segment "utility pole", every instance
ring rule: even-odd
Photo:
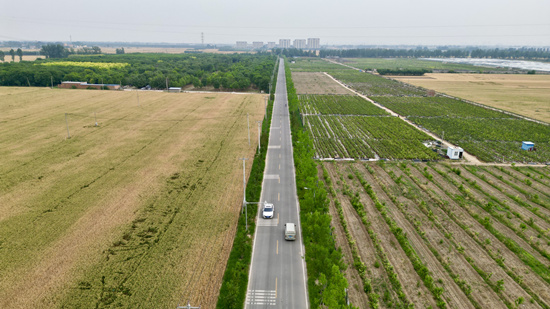
[[[251,143],[250,140],[250,132],[249,119],[249,115],[247,112],[247,119],[248,135],[248,139],[249,147]]]
[[[204,48],[204,34],[205,33],[201,32],[201,36],[202,48]]]
[[[198,307],[193,307],[191,306],[189,300],[188,303],[186,306],[180,306],[178,305],[176,309],[198,309],[202,308],[200,306]]]
[[[51,89],[53,89],[53,76],[51,76]]]
[[[245,211],[245,218],[246,226],[246,230],[248,230],[247,211],[246,192],[246,186],[245,167],[245,161],[249,159],[244,157],[239,159],[242,160],[243,160],[243,207]]]
[[[265,104],[264,103],[265,107],[265,110],[264,119],[268,120],[267,119],[267,107],[268,97],[266,97],[264,102]]]
[[[260,153],[260,143],[261,131],[261,127],[262,121],[259,120],[257,121],[258,125],[258,153]]]
[[[167,92],[169,90],[168,87],[169,89],[168,84],[168,78],[166,78],[166,88]]]
[[[65,113],[66,126],[67,130],[68,137],[66,138],[70,139],[70,135],[68,123],[67,116],[69,114]]]

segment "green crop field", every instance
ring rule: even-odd
[[[181,300],[192,299],[207,309],[215,306],[236,226],[242,199],[242,164],[237,157],[253,157],[257,144],[247,145],[247,112],[252,121],[263,119],[264,96],[233,94],[183,94],[156,92],[140,92],[130,91],[68,90],[30,88],[0,88],[0,158],[0,308],[53,308],[155,307],[175,308]],[[255,129],[250,140],[256,141]],[[247,162],[247,173],[252,161]]]
[[[420,58],[346,58],[339,61],[345,64],[364,70],[381,69],[420,69],[435,70],[447,72],[449,71],[462,72],[478,72],[480,73],[492,71],[508,71],[504,68],[490,68],[464,64],[452,63],[448,63],[437,61],[432,61]]]

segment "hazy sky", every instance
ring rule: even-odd
[[[321,38],[321,44],[390,44],[453,45],[525,45],[550,46],[550,0],[463,0],[459,1],[437,0],[331,0],[284,0],[278,1],[244,0],[227,1],[217,0],[162,0],[154,1],[132,0],[96,0],[90,1],[68,0],[45,1],[31,0],[0,0],[0,40],[68,41],[71,35],[73,41],[113,41],[138,42],[201,43],[201,32],[204,32],[205,43],[228,43],[233,44],[237,41],[276,41],[283,37],[291,39],[315,37]]]

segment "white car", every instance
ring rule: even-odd
[[[262,213],[263,218],[268,219],[272,219],[274,216],[274,205],[266,202],[264,202],[264,205]]]

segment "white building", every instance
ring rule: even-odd
[[[276,47],[276,43],[274,42],[268,42],[267,45],[267,49],[272,49]]]
[[[263,48],[264,45],[263,42],[261,42],[255,41],[257,42],[253,42],[252,45],[253,49],[259,49]]]
[[[293,44],[294,48],[299,49],[305,49],[306,47],[306,40],[304,39],[295,39]]]
[[[451,159],[455,160],[460,159],[463,157],[463,149],[459,147],[453,147],[449,146],[447,150],[447,156]]]
[[[291,40],[289,39],[280,39],[279,42],[279,48],[290,48]]]
[[[318,38],[308,38],[307,41],[307,48],[310,49],[320,49],[320,39]]]
[[[237,41],[236,44],[236,48],[239,49],[244,49],[248,48],[248,45],[246,41]]]

